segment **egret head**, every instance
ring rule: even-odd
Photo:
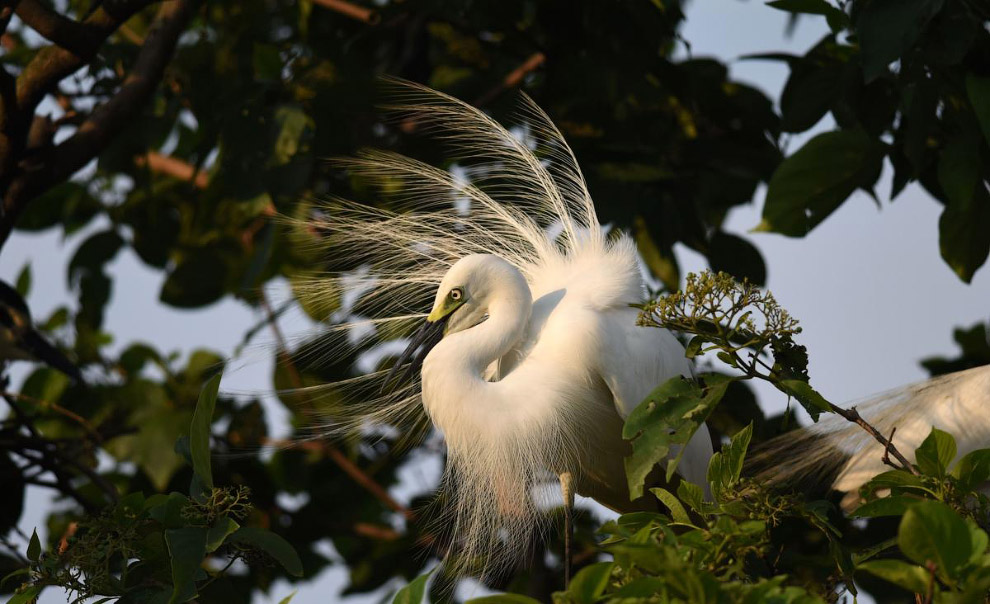
[[[401,365],[410,361],[400,381],[404,381],[419,369],[428,353],[444,336],[469,329],[486,320],[491,306],[516,292],[523,291],[528,297],[528,287],[522,274],[508,262],[498,256],[487,254],[476,254],[462,257],[448,271],[439,285],[431,312],[427,316],[425,324],[411,336],[410,343],[396,362],[386,379],[386,384],[390,383]]]

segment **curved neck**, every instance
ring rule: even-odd
[[[505,412],[507,398],[498,394],[499,386],[504,386],[503,382],[490,383],[484,378],[486,369],[513,349],[525,335],[532,310],[532,297],[527,282],[517,270],[507,264],[499,279],[494,280],[486,298],[488,318],[478,325],[450,334],[442,339],[427,356],[422,367],[422,399],[425,409],[435,425],[445,434],[449,451],[469,451],[480,430],[490,430],[500,426],[493,418]]]
[[[424,383],[435,380],[446,382],[445,387],[451,387],[455,384],[464,384],[476,379],[480,381],[485,370],[493,362],[501,358],[515,346],[524,335],[532,312],[532,296],[528,285],[521,273],[512,267],[513,274],[509,278],[499,279],[490,292],[487,310],[488,318],[476,326],[445,336],[431,352],[424,364]],[[444,368],[435,374],[428,370],[430,365]],[[454,379],[447,380],[440,376]]]
[[[451,349],[456,349],[455,354],[463,357],[463,362],[472,374],[480,377],[489,365],[501,358],[515,346],[523,336],[529,321],[532,309],[531,297],[527,288],[524,296],[503,297],[489,305],[487,320],[474,327],[450,336]]]

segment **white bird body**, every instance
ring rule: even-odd
[[[457,261],[440,283],[435,309],[453,287],[462,287],[478,309],[466,321],[487,315],[482,323],[445,336],[426,356],[422,372],[422,401],[434,425],[445,435],[450,463],[465,473],[482,471],[491,475],[471,477],[477,484],[498,484],[499,506],[517,511],[528,507],[528,487],[540,469],[573,473],[576,490],[620,512],[652,505],[647,501],[630,502],[623,463],[630,446],[621,438],[622,421],[655,386],[674,376],[692,374],[681,345],[667,331],[636,327],[637,312],[628,305],[645,294],[632,242],[623,239],[612,243],[609,250],[584,250],[549,267],[530,267],[533,281],[528,283],[518,269],[495,255],[473,255]],[[700,431],[689,445],[680,474],[701,485],[713,447],[706,431]]]

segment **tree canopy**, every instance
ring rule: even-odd
[[[29,602],[46,584],[70,588],[76,597],[119,598],[121,602],[245,602],[280,578],[304,582],[332,563],[319,543],[329,538],[349,572],[346,594],[371,592],[398,576],[413,582],[399,596],[413,602],[427,584],[419,576],[442,545],[420,513],[433,494],[404,506],[388,493],[416,454],[391,435],[374,441],[362,434],[283,447],[269,438],[269,419],[260,400],[216,394],[225,359],[210,349],[207,334],[189,334],[197,349],[181,359],[144,341],[113,347],[104,312],[118,282],[106,265],[128,248],[160,276],[160,304],[194,310],[230,297],[265,313],[265,322],[245,328],[245,341],[277,326],[284,308],[296,304],[316,322],[330,322],[343,301],[330,290],[317,301],[296,286],[314,273],[360,268],[306,245],[320,235],[276,216],[305,217],[319,198],[338,194],[372,205],[389,205],[390,193],[324,160],[370,147],[395,150],[442,167],[451,165],[442,148],[411,125],[384,119],[383,74],[420,82],[466,100],[511,123],[522,90],[548,112],[576,153],[603,221],[633,233],[647,268],[667,294],[685,283],[672,248],[680,243],[704,255],[713,270],[758,286],[766,282],[766,262],[748,238],[724,231],[727,214],[767,187],[761,230],[802,238],[859,190],[889,201],[914,181],[944,206],[938,226],[942,259],[966,283],[990,255],[990,8],[978,0],[775,0],[767,4],[798,19],[824,19],[830,32],[802,56],[755,52],[747,60],[783,62],[791,73],[779,96],[732,80],[725,64],[679,52],[684,14],[680,1],[319,0],[12,0],[0,8],[0,247],[13,232],[59,231],[76,246],[64,275],[78,303],[33,320],[85,372],[86,385],[40,364],[17,390],[4,386],[8,410],[0,427],[0,537],[16,530],[29,484],[53,489],[64,501],[48,518],[49,544],[31,538],[29,551],[0,551],[0,575],[32,567],[0,584],[15,602]],[[932,432],[928,466],[895,470],[870,488],[896,490],[891,504],[875,504],[866,529],[822,502],[752,492],[739,471],[746,449],[794,425],[783,416],[765,418],[744,383],[711,378],[697,396],[709,396],[712,426],[731,440],[711,476],[722,486],[714,502],[702,502],[691,489],[656,494],[671,514],[622,518],[601,528],[611,561],[601,562],[593,517],[579,515],[578,575],[563,601],[650,597],[662,589],[671,601],[829,600],[852,576],[881,600],[880,578],[932,599],[986,593],[986,508],[973,483],[986,475],[986,455],[950,464],[950,435]],[[315,333],[305,342],[280,342],[272,384],[301,437],[314,401],[285,390],[349,377],[366,346],[355,341],[346,356],[319,367],[305,361],[331,334]],[[534,552],[532,566],[490,581],[490,587],[545,600],[563,587],[559,561],[560,541],[554,536]],[[934,374],[990,363],[985,326],[962,326],[956,333],[962,355],[923,363]],[[813,395],[806,374],[785,391],[813,410],[830,410]],[[898,543],[902,556],[866,563],[865,548],[886,538]],[[789,150],[789,136],[813,129],[828,114],[836,126]],[[267,298],[266,285],[292,285],[295,298],[282,307]],[[443,596],[453,578],[437,575],[428,583],[435,597]],[[875,190],[883,165],[893,168],[893,190]],[[27,270],[15,285],[23,296],[40,277]],[[800,372],[799,350],[773,350]],[[290,510],[281,496],[302,494],[302,504]],[[724,549],[706,549],[712,534],[724,540]],[[668,529],[668,521],[692,526],[685,533]],[[933,571],[926,564],[934,555],[946,562]],[[694,348],[728,344],[702,338]],[[788,554],[767,565],[774,547]],[[239,573],[221,570],[238,560]]]

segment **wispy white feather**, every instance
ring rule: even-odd
[[[336,255],[367,269],[359,275],[319,274],[296,286],[298,295],[317,303],[331,292],[360,289],[361,316],[329,327],[330,332],[350,331],[358,324],[374,327],[369,346],[406,333],[412,322],[428,314],[441,279],[460,258],[486,253],[503,259],[525,278],[534,299],[560,289],[592,310],[613,309],[623,317],[621,333],[614,330],[608,343],[636,355],[649,369],[639,371],[626,355],[614,354],[644,383],[636,389],[585,369],[547,391],[560,399],[586,400],[566,417],[558,417],[563,406],[550,402],[543,413],[507,438],[473,438],[467,430],[447,433],[447,461],[440,499],[447,500],[432,530],[451,534],[457,569],[495,571],[516,561],[545,524],[544,510],[555,500],[540,500],[541,487],[563,468],[581,464],[581,454],[606,469],[602,476],[584,477],[606,501],[628,499],[621,461],[627,445],[619,437],[622,420],[616,406],[627,412],[655,385],[670,375],[690,372],[678,343],[666,332],[635,328],[632,304],[644,296],[634,243],[626,236],[605,237],[579,166],[559,131],[537,105],[525,97],[520,114],[529,140],[524,140],[480,110],[444,94],[413,84],[399,83],[392,112],[450,145],[451,156],[461,163],[466,178],[404,156],[382,151],[367,151],[338,163],[353,175],[379,183],[390,192],[388,209],[336,199],[314,206],[317,211],[294,220],[293,228],[320,235],[310,239],[320,253]],[[314,401],[331,401],[332,415],[312,428],[314,435],[346,431],[368,423],[383,423],[421,434],[426,424],[420,398],[419,377],[396,393],[379,395],[384,373],[378,372],[343,382],[302,389],[299,393]],[[586,435],[605,429],[615,437],[606,451]],[[515,359],[524,357],[534,342],[520,342]],[[594,397],[567,394],[580,388],[594,392]],[[551,226],[561,233],[552,239],[546,234]],[[323,353],[331,357],[343,352],[331,348]],[[657,360],[661,351],[674,361]]]

